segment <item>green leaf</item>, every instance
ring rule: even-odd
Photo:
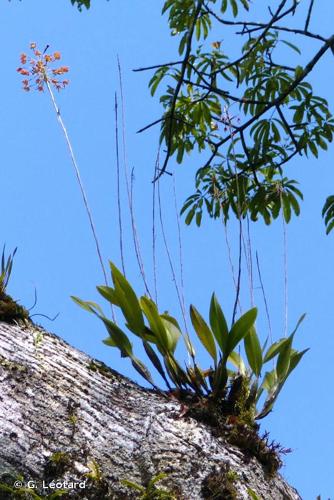
[[[286,343],[288,339],[286,338],[282,338],[271,345],[267,351],[266,355],[264,357],[263,362],[266,363],[278,354],[280,353]]]
[[[190,225],[195,214],[195,208],[192,208],[188,213],[186,217],[185,222],[186,225]]]
[[[152,347],[148,342],[144,341],[143,342],[144,348],[146,353],[153,365],[164,380],[167,386],[169,388],[169,384],[164,370],[159,358]]]
[[[103,312],[100,306],[94,302],[90,301],[85,301],[77,297],[71,295],[71,299],[78,305],[85,310],[94,314],[104,316]]]
[[[219,363],[217,368],[214,373],[213,380],[213,395],[214,399],[220,399],[220,398],[223,394],[227,384],[228,378],[228,372],[226,366],[226,364],[224,358],[219,362]]]
[[[234,351],[229,355],[228,360],[229,362],[233,363],[233,364],[238,370],[239,373],[243,375],[246,375],[247,372],[246,367],[242,358],[236,351]]]
[[[227,0],[222,0],[221,7],[221,12],[224,13],[226,12],[227,7],[228,3],[227,5]]]
[[[277,374],[275,369],[271,370],[273,371],[267,372],[266,373],[264,379],[261,385],[268,393],[272,393],[274,391],[278,384]]]
[[[169,375],[171,379],[175,384],[176,386],[180,387],[185,386],[191,382],[187,375],[177,362],[173,356],[169,354],[167,354],[164,358],[164,360],[165,366]]]
[[[182,55],[186,46],[186,45],[188,38],[188,32],[186,32],[181,39],[179,46],[179,55]]]
[[[295,336],[294,335],[298,329],[301,323],[302,323],[306,316],[306,313],[303,313],[298,320],[296,326],[291,335],[291,336]]]
[[[238,8],[237,1],[235,0],[230,0],[230,3],[232,8],[233,16],[236,17],[238,13]]]
[[[249,1],[247,0],[240,0],[241,3],[245,9],[246,10],[248,11],[249,9]]]
[[[210,312],[209,317],[210,321],[210,325],[216,340],[222,352],[225,352],[227,344],[228,338],[228,328],[226,320],[220,305],[217,299],[215,294],[213,292],[210,304]]]
[[[250,329],[254,325],[257,315],[257,308],[253,308],[248,311],[235,322],[229,334],[228,342],[227,347],[227,354],[229,355],[234,349],[241,340],[246,336]]]
[[[245,336],[244,341],[245,349],[249,365],[253,371],[256,376],[259,377],[261,372],[263,362],[262,357],[262,352],[260,343],[254,326],[252,326],[249,331],[249,333]]]
[[[82,11],[82,6],[85,6],[87,10],[88,9],[90,8],[90,0],[71,0],[72,5],[78,4],[77,5],[78,9],[80,11]]]
[[[327,225],[326,230],[326,235],[327,235],[333,230],[334,226],[334,219]]]
[[[318,158],[318,150],[314,142],[310,141],[308,144],[310,150],[315,157]]]
[[[164,355],[170,351],[170,346],[171,346],[169,337],[162,319],[158,311],[156,304],[147,296],[143,296],[140,300],[141,307],[150,324],[150,328],[156,339],[156,343],[160,351]]]
[[[294,351],[293,351],[290,358],[290,364],[286,379],[290,374],[296,367],[299,363],[302,358],[305,354],[307,352],[311,349],[308,348],[300,352]]]
[[[190,315],[193,326],[201,342],[206,349],[209,353],[216,363],[217,361],[217,356],[216,347],[213,335],[209,327],[203,318],[194,306],[190,305]]]
[[[290,42],[289,42],[285,40],[280,40],[281,42],[282,43],[286,45],[292,49],[296,52],[301,55],[301,52],[299,48],[295,45]]]
[[[145,328],[144,319],[137,296],[129,283],[123,275],[111,261],[110,263],[112,277],[115,288],[114,295],[116,295],[115,300],[119,301],[120,306],[127,321],[129,329],[134,333],[140,337]]]
[[[155,387],[155,385],[152,379],[150,372],[144,363],[143,363],[138,359],[133,356],[131,356],[131,361],[133,366],[140,375],[145,379],[154,387]]]
[[[112,340],[114,345],[120,350],[123,357],[133,357],[132,345],[127,336],[114,322],[104,317],[100,317],[106,327],[109,334]],[[110,345],[105,342],[105,344]]]
[[[124,479],[120,481],[122,484],[128,487],[136,490],[140,492],[145,493],[145,489],[146,490],[143,486],[139,485],[138,484],[128,480]]]
[[[200,227],[202,218],[202,209],[201,211],[197,211],[196,214],[196,223],[197,227]]]
[[[174,353],[175,350],[179,339],[181,335],[181,331],[180,330],[175,324],[173,321],[171,321],[169,316],[162,314],[161,317],[164,326],[167,332],[168,340],[168,350],[173,353]]]
[[[277,376],[279,381],[283,381],[285,378],[288,372],[290,364],[291,351],[292,341],[293,336],[291,334],[291,336],[287,338],[287,342],[286,342],[281,350],[277,360],[276,368]]]
[[[117,306],[120,307],[120,303],[117,297],[117,293],[116,292],[112,287],[106,286],[97,286],[96,288],[101,295],[112,304]]]
[[[110,337],[106,337],[108,338],[102,340],[103,343],[108,346],[113,347],[117,347],[117,345],[114,340]]]
[[[284,218],[286,223],[289,223],[291,218],[291,209],[290,200],[286,193],[283,192],[282,195],[283,212]]]
[[[251,500],[261,500],[256,493],[252,489],[248,488],[247,491],[248,495],[250,496]]]
[[[302,122],[305,110],[305,105],[304,103],[302,104],[296,108],[296,110],[293,116],[293,122],[297,124],[301,123]]]

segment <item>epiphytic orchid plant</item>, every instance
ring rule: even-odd
[[[260,419],[268,415],[287,379],[308,349],[301,351],[295,350],[292,345],[296,331],[304,316],[300,318],[295,329],[290,336],[281,339],[266,348],[266,342],[262,347],[255,326],[257,311],[254,307],[242,315],[229,330],[224,314],[215,294],[212,295],[208,323],[194,306],[190,306],[190,316],[193,328],[203,346],[211,357],[211,366],[204,369],[197,364],[194,346],[187,333],[183,334],[177,320],[167,313],[160,313],[156,303],[146,295],[139,298],[127,280],[114,264],[110,263],[112,279],[114,287],[98,286],[97,290],[109,303],[120,309],[125,321],[126,328],[133,334],[141,339],[146,353],[152,364],[164,381],[168,389],[181,397],[189,394],[201,399],[214,402],[228,414],[249,411],[253,418]],[[118,348],[122,357],[130,357],[133,367],[156,389],[150,372],[143,362],[135,356],[132,344],[127,334],[114,322],[107,318],[98,304],[72,297],[76,303],[86,310],[95,314],[104,324],[110,336],[103,341],[106,345]],[[192,362],[185,369],[174,356],[180,337],[183,337]],[[235,395],[237,387],[243,386],[242,395],[242,403]],[[272,369],[266,372],[264,366],[272,360],[276,360]],[[263,393],[267,395],[261,409],[256,408]],[[242,342],[245,350],[245,361],[239,353]]]

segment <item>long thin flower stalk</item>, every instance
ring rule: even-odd
[[[99,242],[97,235],[93,218],[88,201],[81,177],[80,172],[75,156],[69,136],[61,115],[60,110],[57,104],[52,90],[48,80],[46,80],[46,85],[53,105],[55,110],[57,119],[60,125],[64,135],[76,176],[86,211],[93,236],[98,257],[105,283],[108,287],[108,281],[105,267],[103,262],[102,255]],[[116,321],[114,310],[112,305],[111,307],[113,320]]]
[[[157,275],[157,270],[156,247],[156,184],[155,181],[152,185],[152,250],[153,270],[154,292],[155,301],[158,306],[158,298]],[[154,176],[155,176],[155,172],[159,165],[159,161],[160,147],[158,150],[155,166]]]
[[[271,345],[273,343],[273,339],[271,321],[269,311],[268,303],[265,291],[263,282],[262,277],[259,261],[258,253],[256,250],[256,257],[257,269],[260,282],[260,285],[262,292],[264,302],[268,325],[269,331],[269,337]]]
[[[239,302],[241,287],[242,261],[242,245],[243,237],[242,212],[240,202],[240,191],[239,180],[237,171],[236,156],[234,144],[234,133],[231,122],[231,118],[229,114],[228,107],[224,111],[224,115],[223,117],[225,125],[229,129],[232,146],[234,170],[237,190],[237,216],[239,228],[238,260],[238,267],[237,280],[236,295],[233,309],[232,320],[232,325],[234,324],[235,320],[236,313]]]
[[[119,57],[117,57],[118,71],[120,89],[121,105],[122,127],[122,136],[123,158],[125,177],[128,202],[130,212],[132,232],[135,252],[137,261],[142,279],[147,293],[151,298],[151,295],[146,278],[145,269],[143,260],[141,252],[140,243],[136,227],[133,200],[133,169],[132,171],[130,180],[126,151],[125,121],[125,110],[123,90],[123,83],[121,67]]]
[[[160,222],[161,231],[166,252],[176,292],[182,316],[185,329],[185,333],[182,332],[182,337],[184,341],[186,348],[188,356],[188,363],[190,366],[191,360],[194,366],[196,365],[195,357],[190,338],[185,309],[184,304],[178,283],[171,255],[168,244],[167,237],[165,230],[163,218],[162,213],[162,207],[160,189],[160,179],[157,179],[156,183],[157,183],[158,210]],[[156,165],[155,176],[159,170],[158,165]]]
[[[160,189],[160,180],[157,180],[158,203],[158,207],[160,223],[161,231],[166,252],[175,288],[183,320],[186,331],[188,331],[187,324],[186,316],[184,308],[184,304],[182,300],[181,294],[176,275],[171,254],[169,247],[165,230],[162,212],[162,207]]]
[[[284,216],[284,212],[282,210],[282,218],[283,240],[283,249],[284,257],[283,255],[284,275],[284,336],[287,337],[288,329],[288,270],[287,247],[287,231],[286,224]],[[281,193],[281,204],[283,207],[282,197]]]
[[[178,208],[177,203],[175,176],[173,176],[173,190],[174,204],[177,224],[178,234],[179,259],[180,273],[180,292],[185,316],[186,316],[185,311],[186,310],[185,305],[184,281],[183,264],[183,255],[182,242],[180,222],[179,212]]]
[[[117,94],[115,91],[115,103],[114,107],[115,113],[115,132],[116,154],[116,166],[117,188],[117,202],[118,214],[119,236],[120,253],[121,259],[122,269],[124,276],[126,276],[125,267],[124,253],[123,246],[123,237],[122,216],[121,205],[120,182],[120,172],[119,149],[118,124],[118,105]]]
[[[46,81],[47,88],[53,104],[56,113],[57,119],[60,125],[65,137],[66,142],[79,186],[83,200],[84,204],[88,217],[94,240],[98,257],[106,284],[108,283],[105,267],[103,261],[99,243],[96,232],[95,226],[90,208],[85,190],[83,184],[78,166],[71,143],[69,137],[67,130],[65,126],[61,115],[60,110],[57,104],[52,90],[50,85],[48,81]]]
[[[50,96],[56,115],[59,124],[63,132],[82,197],[93,236],[99,261],[104,278],[105,284],[108,285],[107,275],[103,261],[102,256],[93,218],[81,177],[80,172],[75,156],[70,139],[52,90],[51,83],[58,91],[68,85],[68,80],[60,80],[58,77],[68,72],[68,67],[64,66],[52,69],[50,65],[60,60],[61,56],[60,52],[55,52],[51,55],[46,53],[49,46],[48,44],[43,52],[39,51],[35,42],[31,42],[30,48],[33,52],[34,56],[30,57],[23,52],[20,57],[20,61],[23,66],[16,69],[24,78],[22,82],[24,90],[29,92],[32,89],[36,89],[42,93],[46,87]],[[115,322],[114,311],[112,307],[112,315]]]

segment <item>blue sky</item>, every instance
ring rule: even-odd
[[[95,2],[90,10],[80,13],[66,0],[24,0],[1,4],[2,86],[0,112],[1,167],[1,244],[6,243],[7,250],[19,246],[9,292],[26,306],[33,305],[35,287],[39,299],[32,313],[61,314],[53,324],[38,316],[34,319],[76,347],[101,360],[122,373],[139,380],[127,362],[119,358],[118,352],[100,343],[107,336],[101,324],[70,301],[70,294],[97,301],[95,286],[103,281],[81,199],[65,144],[47,94],[23,93],[17,69],[20,52],[26,52],[32,40],[42,48],[47,44],[62,53],[62,62],[70,67],[70,86],[56,97],[71,137],[95,219],[105,258],[120,264],[118,239],[114,128],[114,92],[118,90],[117,53],[123,68],[128,163],[135,173],[134,193],[138,228],[148,276],[152,284],[152,186],[151,182],[157,149],[158,130],[152,129],[144,134],[136,134],[136,130],[159,117],[161,109],[157,98],[152,99],[147,88],[150,73],[134,73],[131,69],[176,59],[176,41],[170,37],[166,19],[160,16],[162,3],[156,0]],[[288,311],[290,332],[303,312],[308,313],[296,339],[298,348],[312,347],[288,382],[273,412],[262,424],[262,429],[269,429],[272,438],[294,451],[286,457],[282,472],[306,500],[314,499],[320,492],[324,499],[333,495],[332,468],[333,429],[332,368],[334,310],[333,305],[333,268],[334,234],[326,237],[320,211],[326,197],[334,192],[332,169],[333,146],[317,159],[296,158],[288,168],[289,175],[299,180],[305,197],[301,216],[288,225]],[[222,223],[205,219],[201,228],[182,226],[186,303],[194,303],[206,317],[211,293],[215,290],[229,319],[233,308],[234,292]],[[284,314],[284,255],[282,225],[280,219],[269,228],[260,223],[251,226],[253,251],[258,250],[275,339],[283,336]],[[158,243],[159,306],[180,317],[171,275],[160,235]],[[174,171],[179,207],[192,190],[194,173],[204,160],[194,155],[178,167],[172,160],[169,168]],[[166,229],[176,266],[178,253],[172,184],[169,176],[165,176],[161,185]],[[333,57],[330,52],[320,63],[311,79],[317,93],[327,98],[333,107],[334,101],[331,80]],[[144,292],[134,255],[128,218],[124,241],[128,274],[139,294]],[[310,28],[330,36],[333,8],[331,0],[321,0]],[[289,55],[291,64],[304,64],[316,51],[319,45],[301,42],[302,56]],[[259,330],[264,340],[268,332],[262,297],[256,280],[255,301],[259,308]],[[235,264],[237,235],[233,222],[228,229]],[[262,14],[263,0],[254,0],[255,18]],[[223,32],[224,43],[234,45],[230,32]],[[246,285],[242,303],[245,311],[249,306]],[[121,200],[126,204],[124,189]]]

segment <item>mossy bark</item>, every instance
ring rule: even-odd
[[[179,499],[192,500],[208,498],[229,498],[248,499],[250,489],[261,499],[296,500],[300,498],[297,492],[285,482],[279,474],[269,474],[263,464],[217,433],[206,422],[200,422],[184,412],[184,406],[174,399],[168,399],[152,391],[144,389],[102,364],[70,346],[58,337],[28,324],[24,327],[0,322],[0,482],[13,486],[16,477],[20,476],[26,486],[29,479],[36,488],[35,492],[43,496],[55,491],[42,487],[58,480],[67,484],[85,482],[84,489],[69,488],[65,498],[95,499],[136,499],[136,493],[120,482],[125,479],[144,486],[160,472],[167,474],[158,487],[165,487]],[[10,493],[0,493],[0,498],[13,498]]]
[[[0,292],[0,321],[11,323],[22,321],[26,321],[29,320],[29,312],[24,307],[17,303],[14,299],[4,292]]]

